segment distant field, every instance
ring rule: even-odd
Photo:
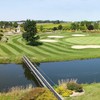
[[[42,25],[44,29],[52,29],[54,27],[58,27],[60,24],[64,27],[68,27],[72,24],[68,23],[62,23],[58,24],[48,23],[45,24],[41,23],[42,24],[37,24],[37,28],[39,29],[41,25]]]
[[[26,45],[26,44],[23,40],[21,35],[15,35],[10,37],[8,43],[0,43],[0,62],[3,63],[10,62],[14,62],[18,63],[21,62],[21,59],[23,55],[27,55],[29,57],[33,60],[34,58],[34,61],[42,62],[49,61],[62,61],[69,60],[80,59],[93,58],[100,57],[100,49],[86,49],[80,50],[72,49],[71,46],[75,44],[100,44],[100,34],[92,33],[85,33],[89,35],[85,37],[73,37],[72,34],[85,34],[83,33],[78,33],[80,32],[73,33],[69,33],[65,31],[56,31],[58,32],[50,33],[43,33],[39,34],[41,38],[40,40],[47,39],[51,40],[49,41],[54,40],[58,42],[43,42],[43,44],[38,46],[32,46]],[[63,36],[63,38],[58,38],[52,37],[53,36]],[[50,37],[47,36],[52,36],[51,37],[50,39]]]

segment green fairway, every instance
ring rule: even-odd
[[[98,45],[99,44],[100,46],[100,37],[91,36],[93,37],[89,36],[91,37],[87,36],[89,37],[74,37],[66,39],[66,43],[67,42],[74,44],[80,44],[84,45],[82,44],[87,45]]]
[[[37,62],[54,61],[62,61],[71,60],[80,59],[95,58],[100,57],[99,53],[100,51],[100,49],[84,49],[80,51],[81,50],[76,50],[71,48],[71,46],[79,44],[100,44],[100,35],[95,33],[96,34],[89,34],[88,36],[82,37],[74,37],[71,35],[76,34],[83,34],[81,33],[69,33],[65,31],[56,31],[58,32],[50,33],[43,33],[39,34],[40,36],[40,40],[41,40],[45,39],[46,41],[49,40],[51,41],[54,40],[58,42],[43,42],[43,44],[38,46],[34,46],[26,45],[25,40],[24,42],[21,35],[16,35],[10,36],[8,42],[6,43],[0,42],[0,62],[2,63],[6,63],[13,62],[20,63],[23,55],[26,55],[31,58],[31,60],[37,61]]]

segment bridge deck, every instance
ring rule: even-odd
[[[41,85],[42,86],[48,88],[52,93],[53,91],[53,93],[56,97],[58,100],[63,100],[63,99],[53,88],[49,83],[44,77],[35,67],[31,62],[26,56],[23,56],[23,61],[27,66],[35,77],[39,82]]]

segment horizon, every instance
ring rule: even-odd
[[[80,22],[84,21],[93,22],[99,22],[100,20],[85,20],[75,21],[71,21],[61,20],[57,19],[59,20],[51,20],[53,19],[50,20],[46,19],[48,20],[44,20],[40,19],[42,20],[38,19],[40,20],[36,19],[38,20],[31,19],[28,19],[24,20],[0,20],[1,23],[1,21],[6,22],[22,22],[28,20],[41,21],[56,21],[69,22]]]

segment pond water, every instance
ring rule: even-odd
[[[63,80],[70,79],[77,79],[78,81],[78,83],[87,83],[100,82],[100,59],[92,59],[88,60],[76,60],[74,61],[60,62],[44,63],[42,63],[40,64],[40,68],[38,68],[41,72],[41,70],[45,72],[44,73],[53,81],[50,81],[48,80],[52,85],[54,81],[54,83],[58,83],[58,79],[59,80],[65,79]]]
[[[54,85],[54,83],[58,84],[58,80],[65,79],[63,80],[70,79],[78,79],[78,83],[87,83],[100,82],[100,59],[92,59],[90,60],[79,60],[63,62],[58,62],[42,63],[38,64],[38,66],[37,68],[44,76],[50,83],[52,85]],[[22,86],[26,87],[27,85],[31,84],[35,87],[39,86],[35,79],[31,73],[25,65],[21,64],[0,64],[0,91],[5,91],[6,89],[6,91],[10,88],[16,86]]]
[[[35,79],[31,74],[27,67],[23,66],[25,65],[13,64],[0,64],[0,90],[1,92],[6,91],[7,91],[11,88],[13,87],[20,86],[26,87],[30,85],[30,84],[35,87],[38,86],[39,86]]]

